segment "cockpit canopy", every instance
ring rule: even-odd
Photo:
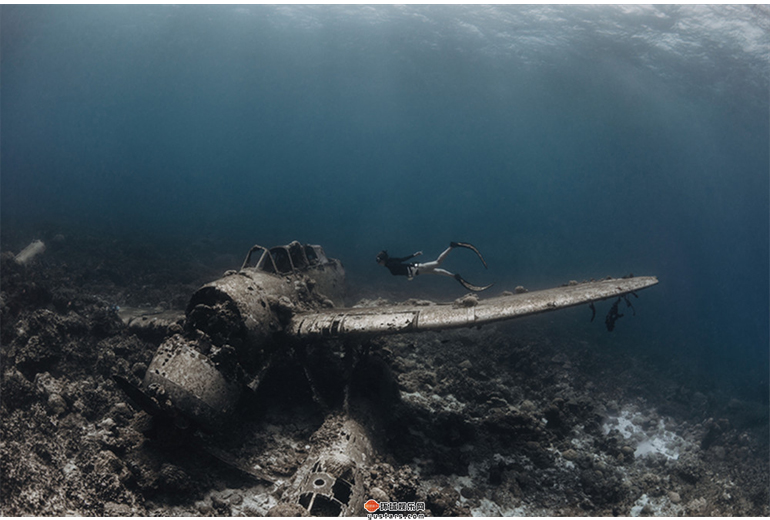
[[[262,253],[253,269],[269,273],[284,275],[306,270],[306,269],[330,263],[321,245],[303,245],[295,240],[287,245],[273,247],[269,249],[256,245],[251,248],[243,264],[242,269],[250,267],[251,257],[255,251],[262,249]]]

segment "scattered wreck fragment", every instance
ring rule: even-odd
[[[287,504],[297,504],[307,511],[310,516],[334,517],[339,516],[361,516],[365,499],[364,478],[364,470],[371,464],[372,454],[372,446],[366,430],[348,414],[330,414],[314,436],[325,441],[316,444],[306,462],[298,470],[284,499]]]
[[[45,252],[46,248],[45,244],[40,240],[34,240],[26,247],[19,253],[15,257],[15,261],[21,265],[25,265],[32,261],[35,257]]]

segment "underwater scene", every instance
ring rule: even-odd
[[[770,497],[770,8],[762,5],[1,5],[0,18],[0,511],[5,516],[511,516],[769,516]]]

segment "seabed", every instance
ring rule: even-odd
[[[609,348],[589,343],[554,314],[471,330],[396,336],[375,340],[371,350],[400,392],[400,399],[373,394],[383,413],[361,417],[374,442],[375,455],[364,475],[366,493],[379,500],[424,502],[430,516],[611,516],[768,516],[768,404],[724,397],[662,372],[634,346]],[[178,440],[159,434],[151,417],[133,406],[111,379],[115,373],[135,380],[143,375],[162,337],[133,335],[118,315],[121,306],[182,310],[193,291],[239,263],[238,258],[206,257],[206,244],[165,252],[141,244],[85,238],[60,240],[22,266],[13,257],[26,244],[11,237],[9,249],[2,253],[2,437],[0,444],[1,511],[3,515],[164,516],[262,515],[278,511],[295,474],[321,439],[314,435],[330,411],[316,401],[300,366],[289,357],[277,364],[253,402],[243,404],[235,427],[217,435],[197,435],[196,442],[215,447],[222,456],[191,452]],[[238,465],[272,477],[269,483],[238,469]]]

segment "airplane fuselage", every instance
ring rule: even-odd
[[[344,269],[338,260],[327,258],[320,246],[305,246],[295,242],[267,250],[255,245],[240,271],[229,271],[221,278],[203,286],[193,294],[185,312],[184,332],[175,333],[161,344],[149,366],[142,384],[143,392],[156,402],[158,408],[173,415],[178,415],[206,429],[217,429],[232,412],[244,385],[255,389],[272,356],[286,339],[284,331],[294,313],[329,308],[341,304],[344,292]],[[264,252],[254,267],[248,266],[251,255],[258,248]]]

